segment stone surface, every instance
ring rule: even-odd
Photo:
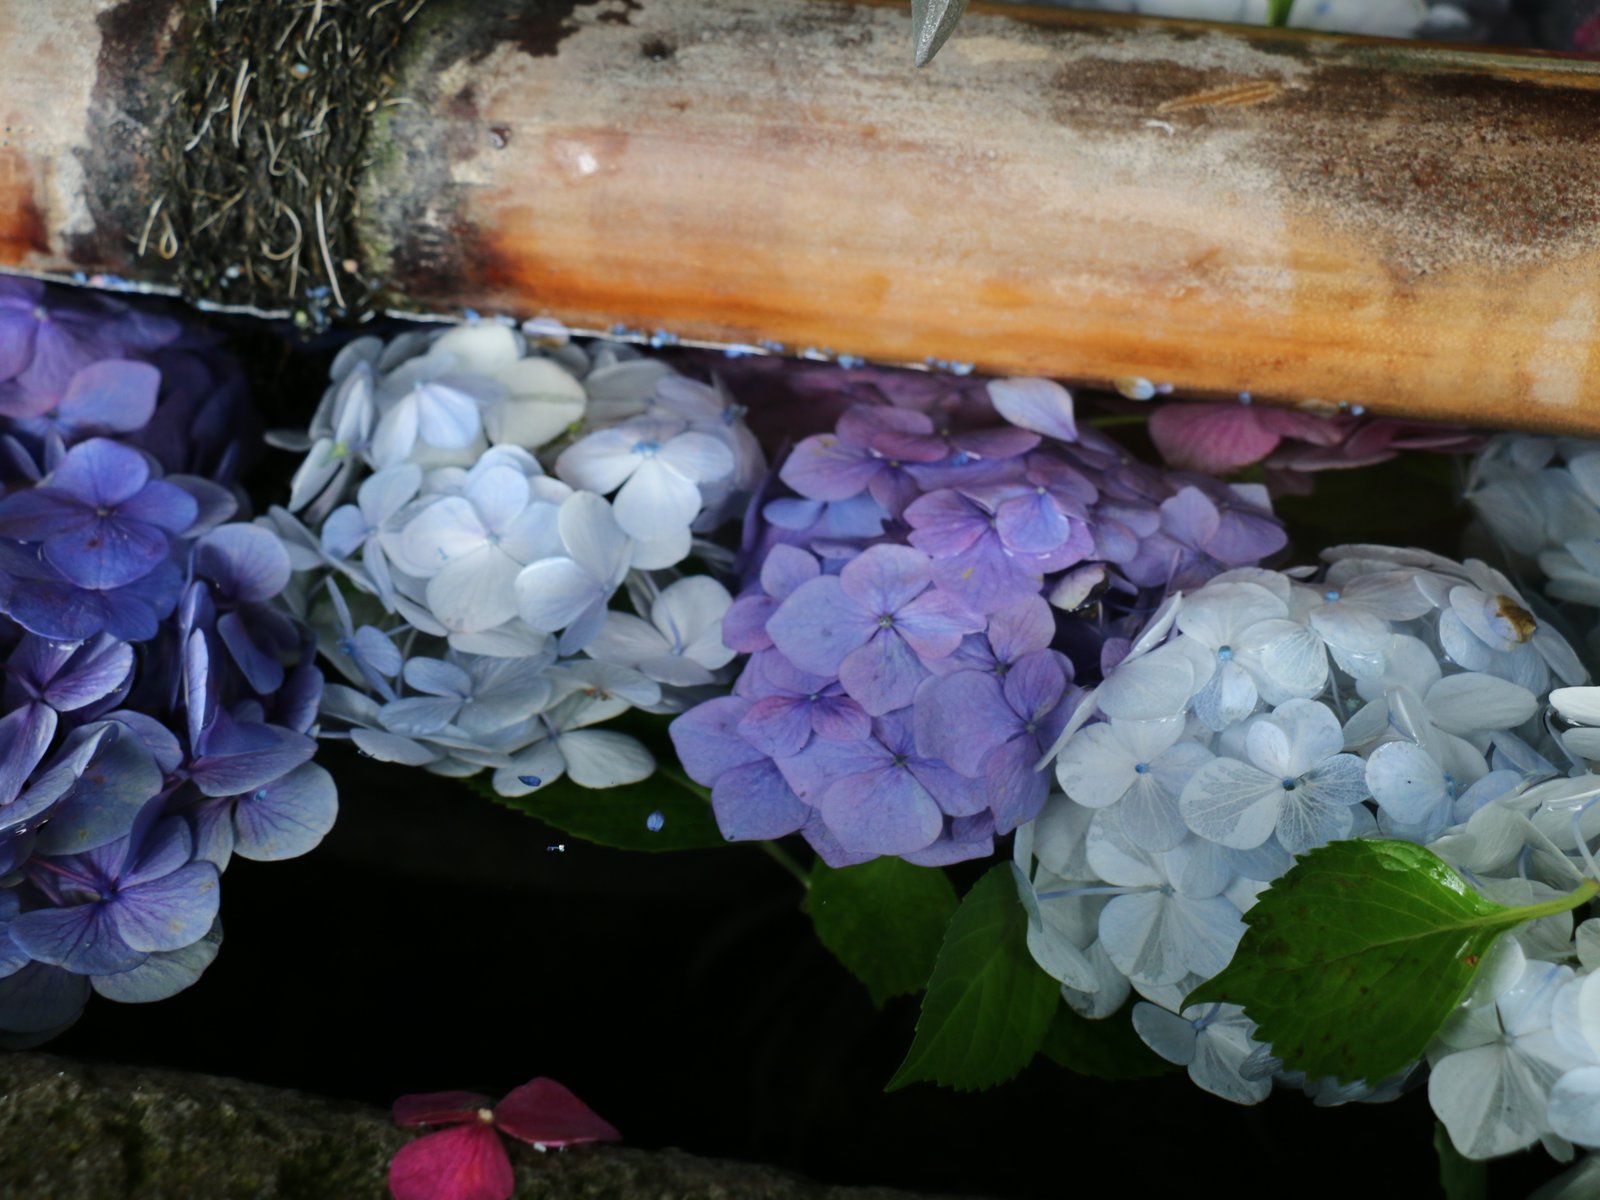
[[[414,1134],[391,1125],[386,1112],[365,1106],[233,1080],[172,1071],[83,1063],[34,1052],[0,1055],[0,1196],[47,1200],[194,1200],[244,1200],[384,1197],[388,1160]],[[909,1194],[886,1189],[829,1187],[762,1166],[697,1158],[676,1150],[648,1151],[621,1146],[585,1147],[544,1155],[508,1141],[517,1172],[517,1197],[534,1200],[909,1200]]]

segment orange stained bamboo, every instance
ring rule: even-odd
[[[429,246],[397,245],[393,276],[413,305],[548,314],[585,327],[627,326],[716,342],[772,341],[896,362],[965,361],[985,370],[1103,381],[1136,376],[1192,393],[1362,404],[1375,411],[1561,429],[1600,430],[1600,252],[1600,65],[1569,59],[979,5],[929,69],[910,69],[904,6],[804,0],[613,0],[574,8],[559,32],[433,55],[419,63],[414,105],[395,108],[389,131],[401,153],[371,179],[368,208],[378,234],[395,230],[399,213],[419,214],[451,235]]]
[[[1600,138],[1600,65],[1574,59],[979,5],[925,71],[909,67],[909,14],[902,5],[835,0],[429,0],[388,106],[377,115],[362,206],[363,274],[381,276],[396,307],[450,316],[468,308],[722,343],[770,342],[891,362],[941,360],[1097,383],[1136,377],[1198,395],[1359,404],[1380,412],[1595,433],[1600,424]],[[105,138],[107,73],[152,68],[79,48],[139,4],[63,0],[46,19],[30,0],[0,0],[0,196],[0,265],[36,272],[107,271],[160,283],[160,218],[141,258],[136,253],[149,208],[132,176],[110,181],[73,148]]]

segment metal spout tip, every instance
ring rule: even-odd
[[[931,62],[959,22],[967,5],[967,0],[912,0],[914,63],[919,69]]]

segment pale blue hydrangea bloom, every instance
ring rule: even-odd
[[[321,650],[345,679],[322,695],[323,736],[349,739],[367,755],[459,778],[489,770],[502,793],[523,794],[565,776],[592,788],[644,779],[655,761],[632,737],[594,727],[633,708],[674,713],[726,680],[734,652],[722,644],[720,623],[732,600],[722,585],[705,577],[666,572],[694,550],[694,537],[741,513],[766,466],[739,404],[719,385],[696,382],[621,345],[577,345],[556,327],[477,321],[459,327],[353,341],[341,352],[310,430],[274,434],[272,444],[305,452],[287,509],[273,509],[257,523],[281,542],[294,574],[286,593],[291,608],[315,628]],[[567,479],[546,473],[560,461]]]
[[[1599,875],[1600,781],[1582,761],[1600,748],[1600,693],[1554,625],[1539,616],[1504,574],[1482,563],[1375,545],[1331,549],[1317,572],[1234,571],[1169,602],[1081,704],[1053,757],[1059,791],[1016,841],[1016,858],[1032,953],[1080,1014],[1107,1017],[1135,992],[1134,1026],[1157,1053],[1187,1067],[1198,1086],[1245,1104],[1264,1099],[1274,1077],[1326,1104],[1397,1096],[1410,1072],[1382,1081],[1311,1080],[1285,1072],[1242,1014],[1225,1006],[1181,1007],[1184,997],[1227,964],[1259,892],[1305,851],[1332,840],[1380,835],[1427,843],[1493,900],[1523,905],[1570,891],[1586,875]],[[1578,927],[1565,915],[1531,923],[1498,944],[1466,1006],[1429,1049],[1433,1106],[1462,1154],[1489,1158],[1541,1141],[1561,1156],[1600,1138],[1600,920]],[[1573,505],[1549,510],[1570,520]]]

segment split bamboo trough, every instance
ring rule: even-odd
[[[949,362],[1097,384],[1135,376],[1193,395],[1363,405],[1375,412],[1600,433],[1600,64],[1575,59],[977,4],[934,65],[912,70],[906,6],[857,0],[282,0],[298,23],[277,45],[213,43],[200,63],[186,48],[217,18],[205,0],[0,0],[0,269],[43,275],[105,275],[269,310],[372,305],[449,316],[470,309],[719,344],[763,343],[892,363]],[[198,129],[206,146],[275,119],[296,151],[359,143],[350,189],[297,200],[292,285],[263,256],[287,253],[288,224],[265,169],[236,204],[238,261],[183,271],[185,239],[199,236],[193,189],[173,188],[173,128]],[[326,107],[316,124],[260,107],[327,63],[306,57],[359,8],[410,18],[383,70],[383,98]],[[197,74],[211,78],[205,115],[195,105]]]

